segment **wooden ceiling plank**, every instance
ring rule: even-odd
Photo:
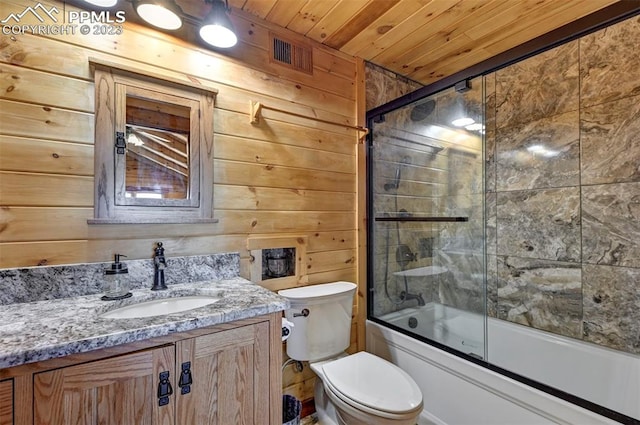
[[[537,19],[539,15],[545,12],[545,10],[553,10],[559,13],[562,8],[575,0],[568,0],[560,2],[555,2],[552,0],[522,0],[517,2],[513,2],[513,6],[502,10],[497,13],[492,20],[493,25],[479,25],[468,29],[464,32],[473,40],[479,40],[491,35],[499,32],[504,28],[519,28],[531,25],[529,19]]]
[[[430,84],[450,75],[467,68],[473,64],[476,64],[492,56],[490,53],[483,49],[475,49],[464,53],[453,53],[446,58],[438,62],[438,66],[430,68],[426,67],[420,69],[410,74],[409,77],[426,85]]]
[[[339,30],[324,40],[324,44],[336,49],[350,53],[341,48],[362,31],[370,25],[370,23],[376,20],[390,9],[398,4],[401,0],[377,0],[370,3],[355,15]]]
[[[343,46],[342,51],[346,52],[358,57],[367,58],[365,49],[372,47],[374,42],[390,31],[401,25],[404,21],[425,8],[428,4],[435,0],[402,0],[400,3],[392,8],[376,20],[372,22],[362,31]]]
[[[141,146],[128,146],[127,151],[128,154],[135,154],[145,158],[162,167],[171,169],[174,171],[180,172],[178,168],[174,168],[174,166],[180,167],[183,170],[188,170],[188,164],[184,161],[180,161],[180,160],[167,155],[145,144]]]
[[[253,15],[258,17],[262,19],[266,18],[273,8],[277,0],[247,0],[242,8],[242,10]]]
[[[308,1],[306,0],[293,2],[289,0],[277,0],[275,4],[268,14],[266,20],[281,27],[286,28],[291,21]]]
[[[349,52],[356,56],[369,60],[385,50],[390,49],[395,50],[400,46],[405,51],[406,43],[404,41],[409,34],[414,33],[420,27],[426,26],[440,18],[441,15],[459,3],[459,0],[433,0],[412,13],[403,20],[384,22],[385,17],[377,22],[373,22],[368,29],[351,42],[348,46],[345,46],[345,51]],[[387,25],[392,27],[381,35],[378,31],[378,28],[383,28]],[[405,7],[404,3],[398,6]]]
[[[322,43],[328,37],[345,26],[351,17],[356,14],[368,4],[376,0],[339,0],[339,2],[318,21],[315,26],[310,29],[306,34],[306,36],[316,41]]]
[[[401,70],[402,74],[405,75],[416,72],[424,68],[434,67],[432,64],[438,64],[441,59],[445,58],[453,52],[464,54],[465,50],[470,50],[470,44],[473,40],[463,34],[432,50],[426,50],[426,54],[421,56],[415,60],[403,64],[400,62],[394,66],[396,69]]]
[[[440,31],[434,30],[432,35],[428,36],[411,50],[390,59],[389,66],[395,69],[402,69],[404,73],[416,71],[426,63],[435,62],[441,57],[452,51],[456,51],[468,46],[473,40],[464,33],[466,29],[475,25],[486,25],[495,14],[497,9],[501,9],[516,3],[509,0],[493,0],[483,8],[477,9],[463,19],[459,21],[449,29]]]
[[[171,137],[174,136],[180,136],[179,134],[169,133],[159,135],[152,131],[139,130],[135,133],[144,141],[148,141],[148,146],[155,145],[160,147],[153,150],[158,150],[169,153],[172,158],[180,157],[184,158],[188,158],[187,148],[187,144],[182,141],[180,137]]]
[[[188,171],[181,170],[172,166],[170,163],[163,162],[162,159],[156,159],[156,156],[152,152],[140,150],[129,150],[128,154],[130,155],[129,160],[135,161],[134,164],[130,164],[127,170],[127,176],[132,175],[132,179],[136,184],[136,189],[141,189],[140,185],[144,185],[144,180],[152,180],[149,176],[151,174],[156,174],[148,172],[148,166],[159,171],[171,174],[177,174],[187,178],[188,174]],[[147,165],[143,168],[135,163],[141,163]],[[142,173],[137,169],[147,170],[147,172],[148,173]],[[163,185],[170,185],[168,182]]]
[[[477,22],[473,19],[482,19],[486,21],[487,15],[495,13],[495,8],[501,6],[502,1],[484,0],[480,2],[461,2],[446,11],[437,19],[419,28],[401,41],[406,50],[402,53],[400,43],[392,49],[386,49],[371,59],[375,62],[385,67],[399,68],[422,56],[434,47],[443,45],[458,34],[463,33],[462,29],[470,22]]]
[[[470,46],[475,46],[463,50],[453,51],[446,55],[425,65],[420,69],[410,74],[412,78],[423,80],[429,83],[467,68],[479,62],[495,55],[487,48],[495,42],[496,34],[490,33],[478,40],[474,40]],[[522,17],[524,21],[517,25],[513,24],[506,28],[498,29],[496,33],[509,45],[503,52],[528,40],[518,40],[517,34],[525,28],[534,28],[545,33],[560,26],[554,20],[572,21],[571,15],[566,11],[576,5],[585,3],[579,0],[567,0],[561,4],[540,4],[538,10],[534,11],[530,10],[528,17]],[[590,7],[594,7],[594,1]]]
[[[305,4],[287,26],[287,28],[300,34],[305,34],[318,23],[323,16],[327,14],[328,11],[332,10],[339,0],[315,0]]]
[[[524,26],[517,32],[510,34],[510,37],[505,37],[497,38],[484,48],[494,55],[501,53],[511,48],[526,42],[578,19],[616,2],[616,0],[567,3],[566,8],[561,11],[557,10],[549,12],[544,18],[545,27],[536,24]],[[600,3],[600,7],[596,6]]]
[[[445,54],[424,57],[430,59],[414,67],[414,71],[407,73],[408,76],[424,84],[429,84],[447,76],[463,70],[495,55],[535,38],[531,33],[523,38],[519,34],[523,32],[535,31],[541,35],[577,19],[574,8],[579,7],[582,14],[586,15],[606,6],[609,0],[598,0],[591,2],[584,2],[580,0],[567,0],[563,2],[551,2],[539,3],[537,8],[531,9],[531,3],[527,4],[529,8],[526,13],[518,13],[508,18],[502,15],[501,19],[496,18],[495,31],[484,35],[481,39],[474,40],[466,47],[455,49]],[[491,46],[501,42],[503,43],[501,48],[491,48]],[[408,71],[400,69],[395,72]]]
[[[491,54],[490,46],[500,42],[504,48],[500,53],[553,30],[576,19],[570,12],[577,7],[590,11],[583,14],[587,14],[605,6],[600,2],[603,0],[595,0],[591,2],[585,2],[581,0],[565,0],[560,4],[542,3],[535,9],[530,11],[521,18],[514,18],[513,24],[501,26],[493,32],[487,34],[481,38],[473,40],[473,44],[476,48],[484,50]]]
[[[532,1],[525,0],[521,1],[507,1],[504,5],[489,16],[474,22],[465,22],[461,30],[470,40],[477,40],[473,33],[477,31],[487,32],[485,34],[501,32],[504,27],[520,26],[525,20],[527,15],[531,13],[534,9],[542,4],[546,0],[538,1]],[[516,17],[512,20],[507,21],[507,16]]]

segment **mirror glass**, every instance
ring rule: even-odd
[[[189,195],[190,169],[190,107],[127,95],[126,100],[126,156],[125,197],[140,199],[187,199]]]
[[[161,223],[214,223],[218,220],[213,217],[213,147],[215,98],[217,90],[159,75],[148,75],[142,72],[93,59],[89,61],[94,68],[95,101],[95,145],[94,218],[87,221],[91,224]]]

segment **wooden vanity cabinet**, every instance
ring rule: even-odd
[[[185,375],[182,371],[177,379],[179,383],[176,398],[177,424],[210,425],[226,424],[269,425],[270,400],[268,323],[259,323],[178,342],[176,346],[177,358],[177,367],[180,371],[189,369],[192,383],[188,393],[184,394],[179,379]]]
[[[13,380],[11,379],[0,381],[0,425],[14,425],[14,416],[13,412],[14,408],[13,393]]]
[[[170,402],[160,407],[156,395],[160,372],[174,372],[175,352],[174,345],[162,347],[39,373],[34,375],[34,423],[54,425],[79,424],[134,424],[147,425],[172,424],[175,403]]]
[[[71,424],[94,425],[273,425],[281,423],[281,366],[280,312],[272,314],[135,343],[98,352],[91,352],[20,367],[21,377],[17,380],[32,388],[20,388],[20,393],[32,395],[32,400],[21,400],[17,408],[23,410],[15,421],[11,410],[13,393],[12,380],[0,381],[0,425],[64,425]],[[165,399],[160,402],[159,391],[168,389],[167,384],[171,389]],[[27,376],[23,371],[25,367],[31,368]]]

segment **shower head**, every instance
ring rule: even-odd
[[[426,101],[417,105],[411,110],[410,117],[411,121],[416,122],[421,121],[428,117],[434,111],[436,104],[432,98]]]

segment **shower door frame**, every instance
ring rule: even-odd
[[[367,276],[367,319],[471,362],[559,398],[619,422],[635,424],[637,420],[600,405],[502,368],[490,363],[490,359],[479,359],[432,340],[399,328],[373,316],[372,294],[374,290],[373,279],[373,265],[374,251],[372,237],[374,230],[372,157],[374,124],[384,119],[384,115],[417,101],[436,94],[454,86],[462,81],[484,76],[515,63],[637,15],[640,15],[640,1],[635,0],[616,3],[523,44],[452,75],[367,111],[366,116],[366,127],[372,130],[366,136],[366,208],[367,218],[366,222],[367,260],[366,268]]]
[[[372,299],[374,294],[374,263],[370,259],[375,258],[373,236],[375,232],[375,222],[380,221],[395,222],[397,226],[400,222],[407,221],[440,222],[467,222],[469,217],[434,217],[414,218],[386,217],[381,219],[375,216],[374,209],[374,196],[373,183],[374,179],[373,166],[374,159],[372,154],[374,146],[375,124],[379,123],[384,121],[384,113],[373,115],[367,112],[367,126],[370,130],[366,138],[366,158],[367,240],[367,319],[384,326],[465,359],[484,366],[488,365],[486,359],[487,355],[486,296],[486,261],[484,248],[482,259],[485,279],[483,284],[484,298],[484,308],[482,314],[484,322],[482,340],[484,357],[480,358],[455,349],[445,344],[399,327],[379,318],[374,316]],[[423,88],[396,100],[407,98],[411,99],[400,103],[393,101],[382,106],[390,106],[385,113],[391,113],[427,97],[432,96],[454,87],[455,83],[450,86],[441,88],[436,91],[414,99],[410,95],[423,90]],[[484,189],[484,136],[482,142],[482,156],[481,160],[483,187]],[[482,96],[484,99],[484,87],[482,87]],[[484,221],[484,204],[483,200],[483,223]],[[483,233],[487,227],[483,225]],[[462,91],[457,94],[463,95]],[[483,234],[483,242],[485,238]]]

